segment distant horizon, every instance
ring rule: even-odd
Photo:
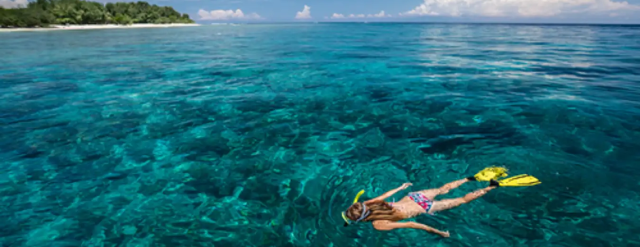
[[[251,21],[226,21],[210,22],[199,20],[195,23],[205,25],[209,24],[213,25],[218,24],[311,24],[320,23],[343,24],[395,24],[491,24],[502,25],[507,24],[530,25],[617,25],[640,26],[640,22],[636,23],[612,22],[523,22],[501,22],[479,21],[472,21],[468,22],[462,21],[330,21],[326,20],[320,21]]]

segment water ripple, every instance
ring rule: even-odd
[[[640,129],[640,26],[607,25],[386,24],[350,24],[219,25],[190,28],[0,33],[0,159],[0,205],[4,210],[0,245],[16,246],[48,243],[52,246],[120,246],[138,244],[149,246],[241,245],[246,246],[477,246],[607,246],[637,245],[638,194],[637,190]],[[409,181],[415,189],[430,188],[470,175],[484,167],[496,163],[507,165],[514,173],[531,173],[544,182],[533,188],[502,188],[472,203],[438,215],[420,217],[415,220],[452,233],[448,240],[413,229],[378,233],[365,223],[343,228],[340,215],[358,190],[366,189],[365,200]],[[458,197],[482,185],[466,185],[444,197]]]

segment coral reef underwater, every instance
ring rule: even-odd
[[[640,246],[638,214],[640,111],[639,28],[620,26],[575,26],[419,24],[267,24],[189,28],[18,33],[1,33],[0,82],[0,246],[408,246]],[[507,166],[512,174],[529,173],[543,181],[535,187],[497,189],[477,201],[434,216],[420,216],[414,220],[452,233],[447,239],[418,230],[375,231],[369,223],[343,227],[340,215],[360,189],[365,189],[364,200],[411,181],[415,190],[440,186],[494,164]],[[470,182],[442,197],[457,197],[487,184]],[[399,201],[406,191],[393,196]]]

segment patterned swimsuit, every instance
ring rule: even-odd
[[[412,192],[408,194],[409,198],[410,198],[424,209],[428,213],[433,204],[433,201],[428,198],[422,194],[417,192]]]
[[[412,192],[408,194],[409,199],[410,198],[425,210],[426,213],[433,215],[434,214],[429,212],[434,202],[422,194],[418,192]],[[397,207],[394,205],[395,201],[394,199],[394,202],[388,203],[393,207]]]

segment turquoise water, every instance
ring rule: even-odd
[[[0,217],[0,246],[473,246],[639,246],[640,106],[640,26],[484,25],[442,24],[284,24],[145,29],[0,33]],[[468,176],[496,162],[509,168],[512,175],[527,173],[538,177],[543,183],[534,187],[497,189],[469,204],[432,216],[420,216],[414,220],[452,233],[448,240],[419,230],[375,231],[369,223],[344,227],[340,214],[359,190],[366,189],[365,200],[410,181],[415,190],[435,187]],[[469,183],[441,198],[461,196],[487,183]],[[394,196],[399,200],[408,190]]]

